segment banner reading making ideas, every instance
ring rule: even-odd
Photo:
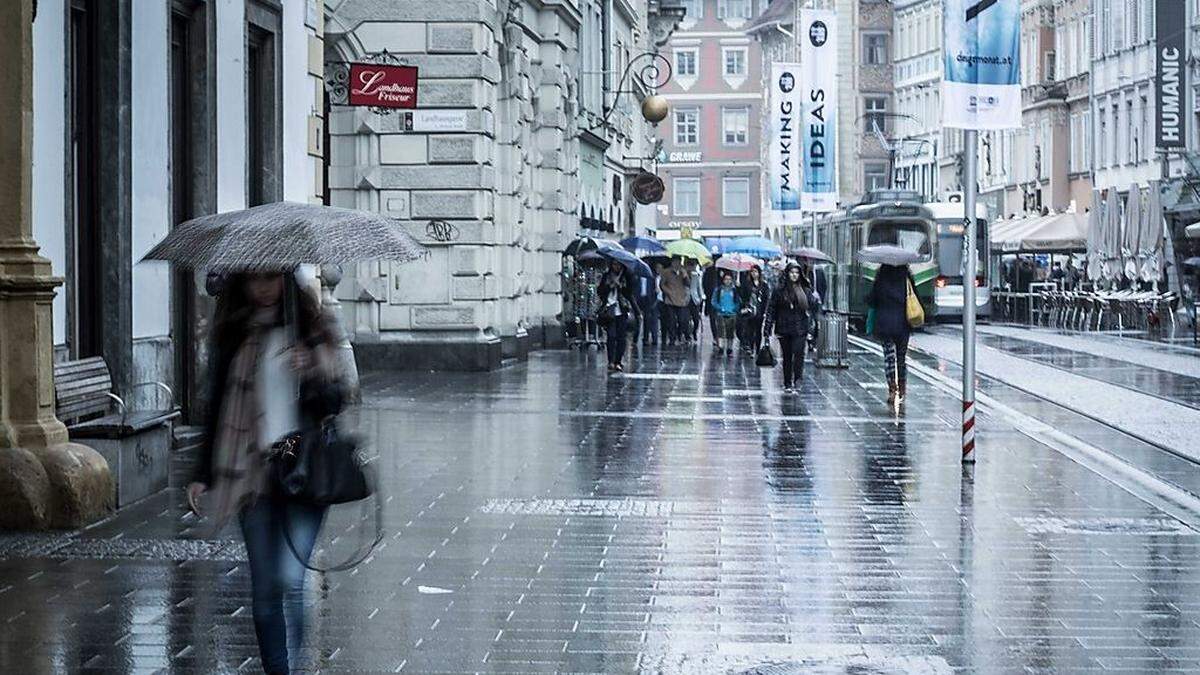
[[[828,10],[801,9],[801,30],[798,36],[801,46],[803,117],[801,121],[803,144],[803,173],[801,207],[804,212],[827,212],[836,210],[838,201],[837,148],[837,74],[838,53],[837,48],[836,13]]]
[[[1021,19],[1020,0],[944,0],[944,76],[942,92],[944,126],[965,129],[996,129],[1017,128],[1021,126],[1022,105],[1019,56]]]
[[[771,223],[778,226],[802,223],[801,198],[801,180],[802,176],[800,142],[801,116],[803,112],[799,64],[787,63],[772,63],[769,102],[769,158],[768,177]]]

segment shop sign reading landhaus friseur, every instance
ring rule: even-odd
[[[413,66],[370,64],[366,63],[352,63],[349,67],[349,85],[348,100],[349,104],[355,106],[367,106],[383,108],[415,108],[417,104],[418,69]]]

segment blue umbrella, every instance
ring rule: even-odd
[[[763,236],[747,236],[733,239],[726,248],[725,253],[742,253],[764,259],[772,259],[782,256],[782,251],[778,245]]]
[[[728,252],[728,247],[732,240],[731,238],[723,237],[704,237],[704,243],[712,255],[723,255]]]
[[[648,237],[635,236],[621,240],[620,245],[626,250],[639,257],[664,253],[666,250],[665,246],[658,240],[652,237]]]
[[[637,276],[648,278],[653,278],[653,273],[648,265],[632,253],[622,248],[612,247],[601,247],[595,253],[604,258],[621,263],[628,271]]]

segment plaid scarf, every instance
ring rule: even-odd
[[[256,387],[257,374],[267,331],[275,325],[276,312],[256,314],[249,322],[247,335],[231,362],[215,435],[213,475],[214,481],[214,532],[222,528],[228,519],[265,492],[267,487],[267,456],[269,448],[259,448],[257,435],[262,413],[259,408]]]

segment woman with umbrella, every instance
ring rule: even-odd
[[[742,350],[751,354],[757,354],[762,345],[764,319],[770,295],[770,290],[767,283],[762,276],[762,270],[758,265],[750,268],[740,290],[741,304],[739,319],[742,323]]]
[[[792,393],[802,380],[807,337],[816,301],[809,283],[799,265],[792,263],[785,268],[782,282],[770,297],[765,308],[765,329],[768,334],[774,333],[779,339],[782,361],[785,392]]]
[[[623,359],[626,348],[626,337],[634,304],[631,284],[627,277],[625,266],[619,261],[614,259],[609,262],[609,268],[600,282],[598,293],[601,303],[601,319],[606,332],[606,347],[610,373],[623,371]]]
[[[213,332],[210,411],[205,442],[186,496],[192,509],[199,515],[202,497],[211,490],[209,508],[215,517],[214,531],[236,515],[248,553],[253,617],[263,668],[268,673],[290,673],[289,648],[300,649],[304,626],[303,579],[327,508],[323,505],[283,498],[270,470],[277,443],[304,430],[319,429],[324,421],[339,412],[344,396],[343,374],[334,355],[340,340],[336,320],[320,307],[319,299],[296,281],[295,271],[300,264],[340,264],[373,260],[413,261],[425,254],[424,248],[390,219],[376,214],[324,206],[281,202],[235,212],[210,215],[180,224],[143,259],[166,260],[186,268],[227,272],[220,286]],[[314,476],[313,481],[328,481],[332,476]]]
[[[920,324],[916,316],[909,316],[909,295],[915,296],[915,286],[908,267],[909,263],[919,259],[920,255],[892,246],[876,246],[863,249],[859,256],[865,261],[876,261],[880,263],[873,285],[867,297],[867,304],[874,319],[868,318],[869,329],[880,341],[884,349],[886,377],[889,391],[888,402],[890,406],[897,406],[906,396],[906,358],[909,339],[914,326]]]

